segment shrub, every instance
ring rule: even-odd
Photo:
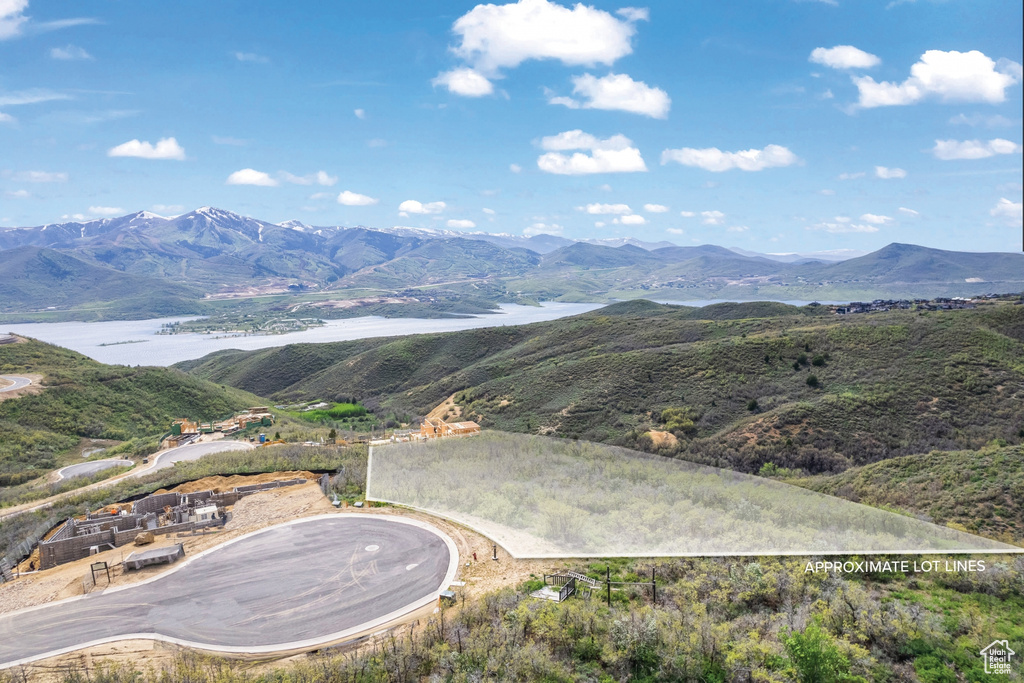
[[[747,404],[747,410],[753,412],[757,411],[759,407],[758,403],[756,399],[751,399]]]
[[[813,388],[817,388],[819,385],[819,381],[816,375],[812,374],[807,377],[806,381],[807,385]]]

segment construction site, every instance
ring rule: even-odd
[[[191,493],[170,492],[151,495],[131,503],[111,505],[80,518],[70,518],[38,545],[38,569],[47,569],[132,543],[143,545],[152,541],[155,536],[194,531],[225,525],[230,515],[227,509],[245,496],[276,488],[304,484],[308,480],[300,479],[276,481],[236,487],[229,491],[203,491]]]
[[[168,447],[174,447],[187,444],[206,434],[220,433],[226,436],[235,434],[255,425],[267,427],[272,426],[274,422],[274,417],[267,406],[256,406],[223,420],[203,423],[185,418],[174,421],[171,426],[169,435],[164,439],[164,444]]]

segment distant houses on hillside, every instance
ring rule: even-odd
[[[884,300],[880,299],[869,302],[854,302],[844,305],[831,306],[832,310],[836,315],[844,315],[861,313],[880,312],[895,310],[939,310],[972,309],[976,307],[977,300],[959,297],[951,298],[938,298],[930,300],[916,299]]]

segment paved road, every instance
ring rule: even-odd
[[[0,510],[0,522],[4,519],[50,507],[57,501],[80,493],[108,486],[127,477],[138,477],[171,466],[175,462],[187,460],[195,460],[209,454],[235,450],[246,450],[254,448],[252,444],[238,441],[220,440],[220,441],[192,444],[165,451],[156,456],[156,460],[147,465],[138,467],[124,475],[120,475],[109,480],[95,483],[68,493],[58,495],[31,506]]]
[[[5,392],[12,391],[23,388],[32,384],[32,380],[28,378],[15,376],[0,375],[0,379],[11,381],[13,384],[1,387],[0,388],[0,392]]]
[[[0,669],[102,642],[133,638],[153,638],[223,652],[267,652],[306,648],[337,640],[377,626],[430,602],[453,580],[459,559],[453,542],[428,524],[355,513],[327,515],[260,531],[195,557],[151,582],[0,616]]]
[[[247,442],[227,440],[219,440],[211,442],[195,443],[160,452],[154,459],[152,455],[150,465],[132,473],[135,476],[141,476],[171,466],[176,462],[196,460],[206,455],[235,450],[245,450],[254,449],[253,445]]]
[[[134,462],[129,460],[117,459],[107,459],[80,463],[63,468],[57,471],[57,481],[85,476],[91,476],[106,469],[125,466],[133,466]]]

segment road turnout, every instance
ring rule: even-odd
[[[455,578],[459,554],[453,541],[433,526],[417,520],[352,513],[339,513],[302,519],[248,534],[182,561],[170,571],[143,582],[0,615],[0,668],[6,668],[96,645],[127,639],[152,639],[216,652],[256,654],[297,651],[339,641],[378,627],[435,601]]]
[[[0,375],[0,379],[6,380],[12,382],[12,384],[4,386],[0,386],[0,393],[13,391],[24,388],[32,384],[32,379],[18,376]]]
[[[62,468],[56,472],[56,477],[57,481],[79,477],[94,475],[104,470],[116,467],[121,467],[125,466],[130,467],[134,465],[134,461],[119,459],[104,459],[84,462]]]

